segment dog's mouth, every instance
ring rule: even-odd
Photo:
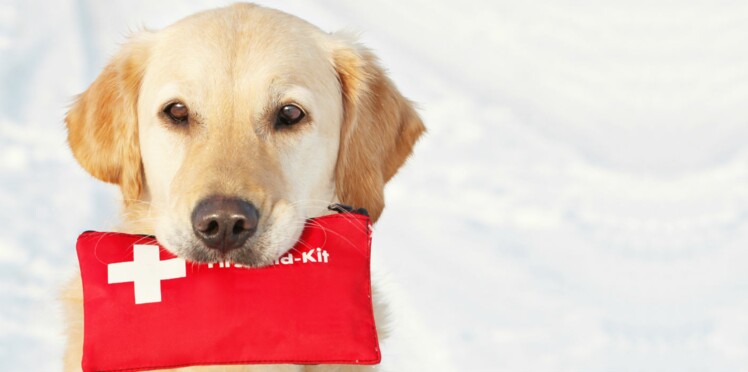
[[[191,225],[189,229],[166,218],[157,230],[157,236],[167,250],[188,261],[209,264],[222,263],[239,264],[245,267],[260,267],[272,265],[280,256],[293,247],[300,236],[304,221],[288,203],[278,203],[267,216],[261,216],[258,210],[250,203],[242,199],[218,196],[206,198],[197,204],[191,215]]]
[[[184,252],[178,255],[189,261],[198,263],[213,264],[219,263],[224,264],[239,264],[248,267],[261,267],[271,265],[276,258],[270,257],[266,257],[262,254],[252,247],[235,249],[228,252],[220,252],[199,244],[184,250]]]
[[[179,257],[191,262],[207,264],[239,264],[245,267],[262,267],[271,265],[287,251],[293,247],[293,243],[285,243],[279,242],[271,246],[266,243],[269,239],[265,237],[273,234],[261,234],[255,239],[251,239],[242,246],[228,250],[217,249],[206,245],[194,237],[186,239],[164,239],[163,243],[166,249],[170,251]]]

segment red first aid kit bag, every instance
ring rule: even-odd
[[[84,293],[84,338],[82,367],[84,371],[116,371],[145,370],[200,365],[254,364],[377,364],[381,360],[372,308],[370,274],[371,227],[368,216],[352,213],[341,213],[308,220],[297,244],[272,265],[261,268],[248,268],[229,263],[197,264],[176,257],[161,247],[154,237],[105,232],[85,232],[78,238],[77,247]]]

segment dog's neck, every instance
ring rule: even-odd
[[[117,231],[132,234],[155,235],[155,217],[151,215],[150,202],[144,201],[140,201],[132,203],[126,203],[123,207],[122,220],[116,228]]]

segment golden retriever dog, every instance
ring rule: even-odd
[[[366,208],[375,222],[384,208],[383,188],[405,161],[425,127],[411,104],[399,93],[371,52],[344,35],[327,33],[296,17],[278,11],[248,4],[238,4],[193,15],[159,31],[143,31],[131,37],[87,90],[78,97],[66,117],[70,146],[77,161],[96,178],[119,186],[123,197],[122,232],[156,235],[165,248],[184,259],[197,262],[227,260],[253,267],[268,265],[295,244],[307,218],[328,214],[326,207],[333,202]],[[75,279],[63,292],[69,326],[65,370],[80,370],[83,324],[80,279]],[[194,370],[281,371],[356,371],[374,367],[340,366],[259,365],[198,367]],[[382,330],[382,300],[375,294],[375,311]]]

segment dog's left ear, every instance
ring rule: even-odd
[[[125,205],[135,202],[139,198],[143,188],[143,172],[138,139],[137,104],[140,85],[149,53],[148,32],[144,31],[130,38],[86,91],[79,96],[69,111],[65,119],[68,130],[68,141],[74,155],[83,168],[100,180],[120,185]]]
[[[409,156],[415,143],[425,130],[425,128],[412,103],[403,97],[386,74],[371,51],[340,36],[333,51],[333,64],[340,80],[343,97],[344,114],[340,147],[336,168],[336,192],[341,203],[368,210],[373,222],[378,219],[384,207],[384,185],[393,177]]]

